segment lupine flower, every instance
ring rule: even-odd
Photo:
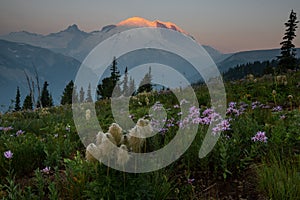
[[[45,168],[41,170],[44,174],[49,174],[50,172],[51,167],[46,166]]]
[[[19,136],[25,133],[25,131],[19,130],[16,132],[16,136]]]
[[[0,130],[4,130],[2,131],[6,132],[14,129],[10,126],[8,127],[0,127]]]
[[[159,134],[160,132],[163,136],[168,130],[168,128],[160,128],[159,130]]]
[[[278,112],[282,111],[282,107],[281,106],[277,106],[273,108],[272,111],[274,112]]]
[[[252,102],[252,110],[253,110],[261,106],[262,104],[260,102],[256,101],[254,102]]]
[[[177,104],[172,107],[176,108],[180,108],[181,107]]]
[[[260,131],[259,130],[253,138],[252,136],[252,141],[257,142],[257,141],[264,142],[266,143],[268,138],[265,136],[265,132]]]
[[[11,159],[13,156],[13,152],[12,154],[11,150],[7,150],[9,151],[4,152],[4,157],[8,159]]]
[[[159,110],[160,110],[164,107],[163,106],[159,101],[155,103],[152,107],[152,108],[154,111]]]
[[[285,115],[281,115],[280,118],[282,120],[283,120],[287,117]]]
[[[236,102],[230,102],[229,105],[229,107],[234,108],[236,107]]]
[[[183,114],[184,113],[180,112],[176,114],[179,115],[179,116]]]
[[[189,102],[185,99],[183,99],[180,101],[180,105],[182,105],[187,103]]]
[[[195,180],[196,179],[188,179],[188,184],[192,184]]]

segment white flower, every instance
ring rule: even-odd
[[[125,145],[121,145],[118,151],[117,156],[117,164],[121,166],[123,166],[127,163],[130,158],[130,155],[128,154],[128,150],[126,146]]]
[[[85,116],[87,121],[90,120],[91,116],[91,112],[90,109],[87,109],[86,111],[86,115]]]

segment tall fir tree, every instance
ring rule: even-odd
[[[112,81],[114,86],[116,85],[120,78],[120,73],[117,67],[117,61],[115,56],[113,59],[113,61],[110,69],[111,71],[111,77],[110,77]]]
[[[74,86],[74,82],[71,80],[66,86],[64,90],[63,94],[61,98],[61,105],[72,104],[72,98]]]
[[[76,85],[74,85],[72,95],[72,103],[78,103],[79,102],[79,98]]]
[[[297,22],[298,24],[296,13],[292,10],[289,16],[288,20],[285,24],[286,29],[284,34],[283,41],[280,43],[281,47],[281,54],[282,55],[278,56],[279,62],[279,69],[281,72],[285,72],[289,69],[293,70],[296,69],[297,65],[296,53],[295,46],[293,43],[293,41],[296,36]]]
[[[133,78],[131,77],[130,76],[129,85],[128,96],[134,95],[135,91],[135,82]]]
[[[125,96],[129,96],[130,95],[129,92],[128,77],[128,70],[126,66],[124,74],[123,87],[123,95]]]
[[[151,67],[149,67],[149,69],[148,73],[146,73],[140,84],[137,92],[139,93],[146,92],[150,92],[152,91],[152,87],[153,87],[151,82],[152,80]]]
[[[42,107],[49,107],[53,106],[53,101],[52,97],[49,92],[48,89],[49,84],[47,83],[49,82],[45,81],[43,87],[41,97],[41,101]]]
[[[83,89],[83,87],[80,88],[79,97],[79,102],[82,103],[85,101],[85,93]]]
[[[21,110],[20,101],[20,92],[19,87],[17,87],[17,91],[15,101],[15,106],[14,110],[16,111],[20,111]]]
[[[114,56],[110,69],[111,73],[110,77],[107,77],[102,80],[102,84],[99,84],[97,88],[97,93],[98,99],[102,99],[109,98],[111,97],[114,90],[115,89],[116,91],[114,92],[119,93],[120,90],[121,92],[120,85],[117,84],[120,78],[120,73],[117,67],[117,61],[115,57]]]
[[[86,102],[93,102],[93,100],[91,92],[91,86],[90,82],[88,86],[87,95]]]
[[[22,109],[25,110],[32,110],[33,108],[32,98],[31,95],[27,95],[24,100]]]

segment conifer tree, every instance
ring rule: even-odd
[[[71,80],[66,86],[63,93],[61,100],[61,105],[70,104],[72,104],[72,98],[74,86],[74,82]]]
[[[297,22],[298,24],[296,13],[292,10],[289,17],[288,21],[285,24],[286,29],[284,34],[283,41],[280,43],[281,47],[281,54],[282,55],[278,56],[279,62],[279,70],[283,72],[285,72],[289,69],[294,70],[292,69],[296,69],[297,65],[296,53],[295,46],[293,43],[293,41],[296,36]]]
[[[149,69],[148,73],[146,73],[140,84],[138,89],[138,93],[147,92],[153,91],[152,90],[152,83],[151,85],[152,78],[151,71],[151,67],[149,67]]]
[[[49,84],[47,83],[49,82],[45,81],[43,87],[41,97],[41,103],[42,105],[40,106],[45,107],[49,107],[53,106],[53,101],[52,97],[49,92],[48,89]]]
[[[82,103],[84,102],[85,97],[85,93],[83,89],[83,87],[81,87],[79,94],[79,102]]]
[[[88,86],[87,95],[86,102],[93,102],[93,100],[91,92],[91,86],[90,82]]]
[[[102,84],[99,84],[97,88],[97,93],[98,99],[102,99],[109,98],[111,97],[114,90],[115,89],[116,94],[119,93],[121,92],[120,85],[118,85],[118,82],[120,78],[120,73],[117,67],[117,61],[115,57],[114,56],[110,69],[111,73],[110,77],[107,77],[102,80]],[[114,95],[116,96],[118,95]]]
[[[32,110],[33,108],[32,97],[29,95],[27,95],[24,100],[22,109],[25,110]]]
[[[17,87],[17,91],[15,101],[15,106],[14,110],[16,111],[20,111],[21,110],[20,101],[20,92],[19,87]]]
[[[129,93],[128,78],[128,70],[126,66],[125,70],[123,84],[123,95],[125,96],[129,96],[130,94]]]

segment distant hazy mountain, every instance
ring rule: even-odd
[[[6,35],[0,36],[0,39],[16,42],[26,43],[31,45],[49,49],[55,52],[59,53],[76,58],[77,60],[82,61],[94,47],[102,41],[115,34],[123,31],[137,27],[155,27],[171,29],[188,35],[188,33],[179,27],[175,24],[170,22],[154,21],[150,21],[140,17],[132,17],[121,22],[115,25],[109,25],[104,27],[100,30],[93,31],[89,33],[83,31],[79,29],[77,25],[73,25],[64,30],[57,33],[53,33],[46,35],[37,34],[24,31],[10,33]],[[218,62],[222,60],[228,56],[221,53],[215,49],[209,46],[203,46],[215,61]]]
[[[9,42],[4,40],[0,40],[0,93],[1,91],[0,100],[0,105],[6,105],[6,109],[9,104],[11,99],[15,99],[17,86],[19,86],[21,91],[22,101],[23,102],[24,98],[29,92],[24,71],[35,80],[34,68],[33,65],[35,66],[39,75],[41,88],[44,81],[49,81],[49,89],[53,96],[55,103],[60,102],[60,96],[66,84],[75,77],[80,65],[80,62],[73,58],[57,53],[55,53],[49,50],[21,43]]]
[[[261,61],[259,62],[266,61],[270,61],[278,58],[276,57],[280,55],[280,49],[272,49],[268,50],[261,50],[247,51],[235,53],[231,55],[227,58],[222,61],[217,63],[218,66],[221,71],[224,72],[228,70],[229,68],[233,68],[241,64],[252,63],[256,61]],[[297,57],[300,57],[300,48],[297,48],[296,51]]]
[[[133,17],[114,25],[109,25],[97,30],[88,33],[81,30],[75,24],[68,27],[64,30],[46,35],[37,34],[24,31],[10,33],[6,35],[0,36],[0,90],[1,94],[6,94],[0,96],[0,105],[9,103],[9,99],[14,99],[17,86],[20,86],[22,98],[28,94],[27,84],[25,78],[24,69],[33,77],[33,64],[37,67],[41,80],[41,85],[45,79],[49,82],[51,91],[55,101],[55,103],[59,103],[60,97],[65,86],[70,80],[74,80],[80,64],[94,47],[101,42],[115,34],[137,27],[156,27],[170,29],[183,33],[193,38],[185,31],[173,23],[169,22],[155,21],[151,21],[138,17]],[[135,52],[136,54],[128,54],[127,57],[121,57],[118,66],[123,74],[125,67],[135,66],[137,64],[145,63],[147,60],[152,62],[156,61],[159,63],[171,66],[176,69],[192,82],[196,82],[200,78],[184,60],[179,60],[175,56],[163,51],[156,51],[147,50]],[[280,49],[250,51],[240,52],[229,54],[224,54],[215,49],[210,46],[202,45],[218,66],[221,72],[225,72],[230,68],[234,67],[239,64],[244,64],[249,62],[270,60],[275,59],[280,53]],[[300,56],[300,49],[297,49],[297,55]],[[105,75],[110,75],[108,70]]]

